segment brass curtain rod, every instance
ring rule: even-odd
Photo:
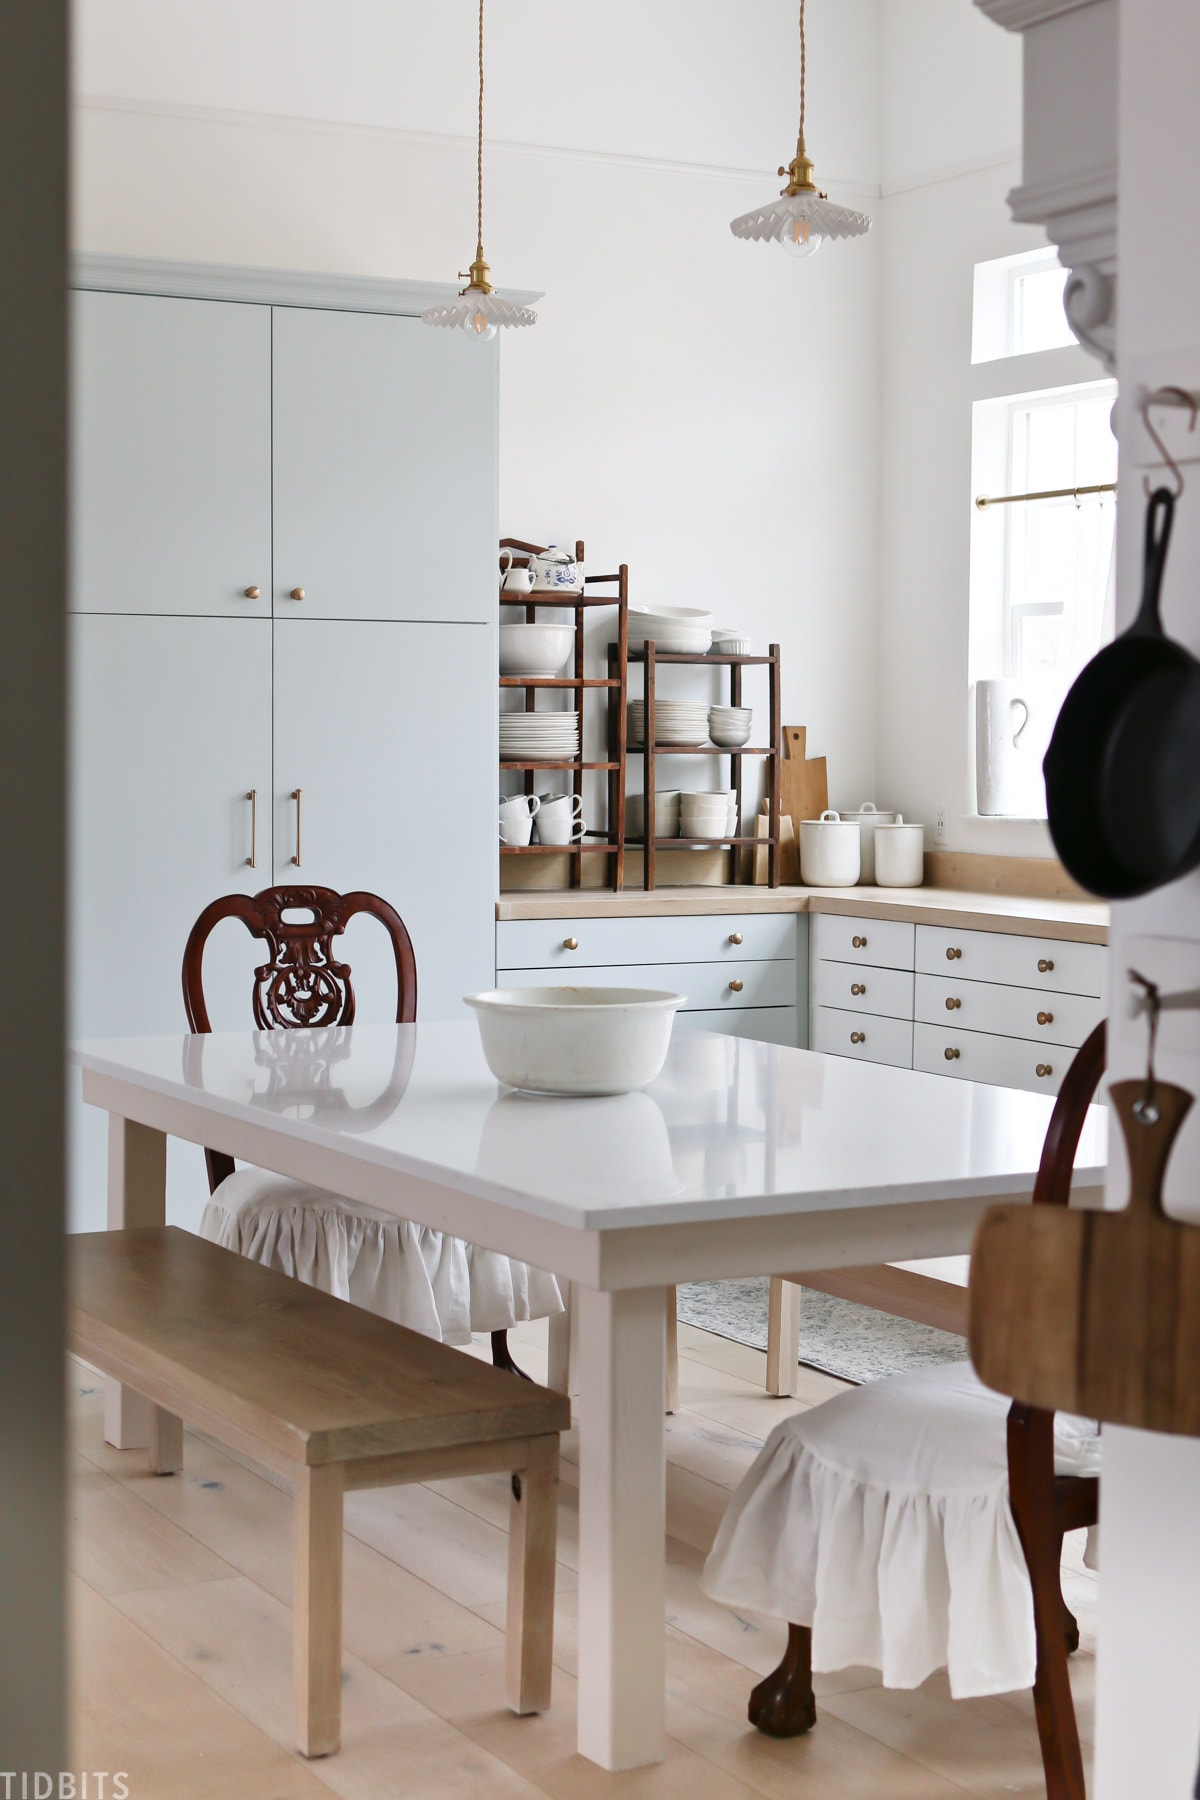
[[[978,495],[974,503],[981,512],[990,506],[1064,498],[1073,498],[1077,500],[1085,496],[1117,492],[1117,483],[1106,483],[1053,490],[997,496]]]

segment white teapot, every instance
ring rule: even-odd
[[[555,545],[550,545],[544,550],[530,556],[528,565],[533,578],[533,593],[560,592],[567,594],[582,594],[584,590],[584,575],[582,565],[566,552]]]

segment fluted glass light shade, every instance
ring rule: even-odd
[[[420,315],[426,325],[460,329],[475,341],[484,342],[494,338],[499,328],[526,326],[536,323],[537,315],[532,309],[501,299],[495,292],[490,281],[490,271],[484,256],[482,223],[483,205],[483,104],[484,82],[484,0],[479,0],[478,29],[477,188],[477,235],[476,256],[464,278],[469,282],[456,299],[427,309]]]
[[[857,238],[872,229],[870,216],[832,203],[814,184],[814,167],[805,146],[806,78],[805,0],[800,0],[801,74],[801,108],[796,157],[777,172],[790,178],[778,199],[731,220],[730,230],[738,238],[779,242],[791,254],[801,258],[813,256],[827,239]]]

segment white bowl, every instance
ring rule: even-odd
[[[575,637],[574,628],[566,625],[520,622],[499,625],[499,665],[501,675],[547,678],[557,675],[568,659]]]
[[[667,607],[648,608],[630,607],[629,618],[631,626],[635,621],[652,621],[656,623],[693,628],[707,627],[711,630],[712,612],[702,609]]]
[[[718,746],[731,748],[744,746],[749,740],[752,730],[750,723],[726,725],[714,722],[710,724],[709,733],[712,742]]]
[[[722,635],[713,637],[711,648],[719,654],[742,655],[753,655],[753,642],[750,638],[736,635]]]
[[[596,1096],[624,1093],[647,1086],[659,1074],[668,1051],[675,1012],[686,1002],[683,995],[660,990],[554,986],[501,989],[464,996],[464,1002],[476,1011],[485,1059],[493,1075],[507,1086],[538,1093]]]

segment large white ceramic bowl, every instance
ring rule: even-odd
[[[475,1010],[485,1058],[494,1077],[508,1086],[536,1093],[596,1096],[626,1093],[643,1087],[655,1079],[665,1062],[676,1011],[686,1000],[681,994],[658,990],[553,986],[501,989],[464,996],[464,1002]]]
[[[546,678],[556,676],[566,662],[574,642],[574,629],[568,625],[521,622],[500,624],[499,631],[499,665],[501,675]]]

